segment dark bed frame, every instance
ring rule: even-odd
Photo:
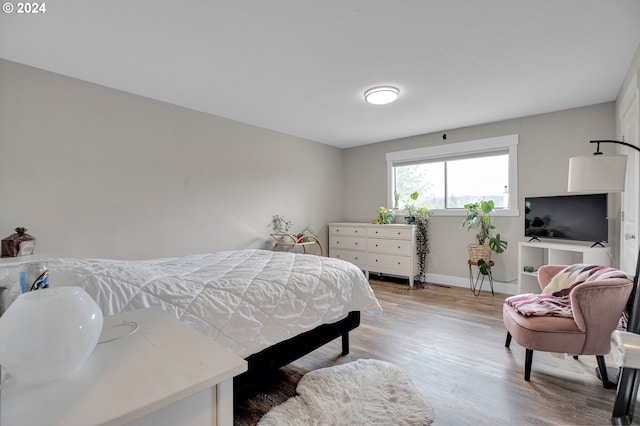
[[[234,387],[244,388],[262,380],[272,374],[281,367],[294,361],[337,338],[342,336],[342,356],[347,355],[349,351],[349,332],[359,326],[361,316],[359,311],[352,311],[343,319],[335,323],[321,325],[312,330],[303,333],[269,347],[244,359],[248,362],[248,370],[234,379]]]

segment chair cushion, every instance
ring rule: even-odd
[[[574,264],[566,267],[554,276],[549,283],[543,290],[543,294],[562,297],[567,296],[574,287],[580,283],[612,278],[628,278],[627,274],[615,268],[591,264]]]
[[[503,306],[503,319],[505,327],[520,346],[534,350],[552,352],[581,354],[585,345],[586,337],[586,333],[580,330],[572,318],[568,318],[552,316],[536,316],[526,317],[520,314],[514,309],[506,303]]]

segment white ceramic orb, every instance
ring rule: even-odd
[[[67,376],[80,367],[89,357],[93,351],[101,334],[103,323],[103,315],[97,303],[80,287],[56,287],[33,291],[22,294],[14,301],[0,318],[0,365],[17,380],[29,383],[44,383]]]

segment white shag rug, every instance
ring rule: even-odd
[[[298,395],[273,408],[260,419],[259,426],[340,425],[430,425],[434,419],[434,411],[431,405],[425,401],[404,372],[393,364],[384,361],[364,359],[345,364],[312,371],[302,377],[296,388]]]

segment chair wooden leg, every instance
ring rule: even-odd
[[[613,383],[609,381],[608,373],[604,356],[600,355],[596,355],[600,376],[602,381],[604,389],[611,389],[617,387],[617,383]]]
[[[529,349],[526,349],[525,360],[525,368],[524,377],[525,381],[530,381],[531,369],[532,364],[533,350]]]
[[[511,336],[510,332],[507,332],[505,344],[505,347],[508,348],[510,347],[511,340],[512,336]]]

